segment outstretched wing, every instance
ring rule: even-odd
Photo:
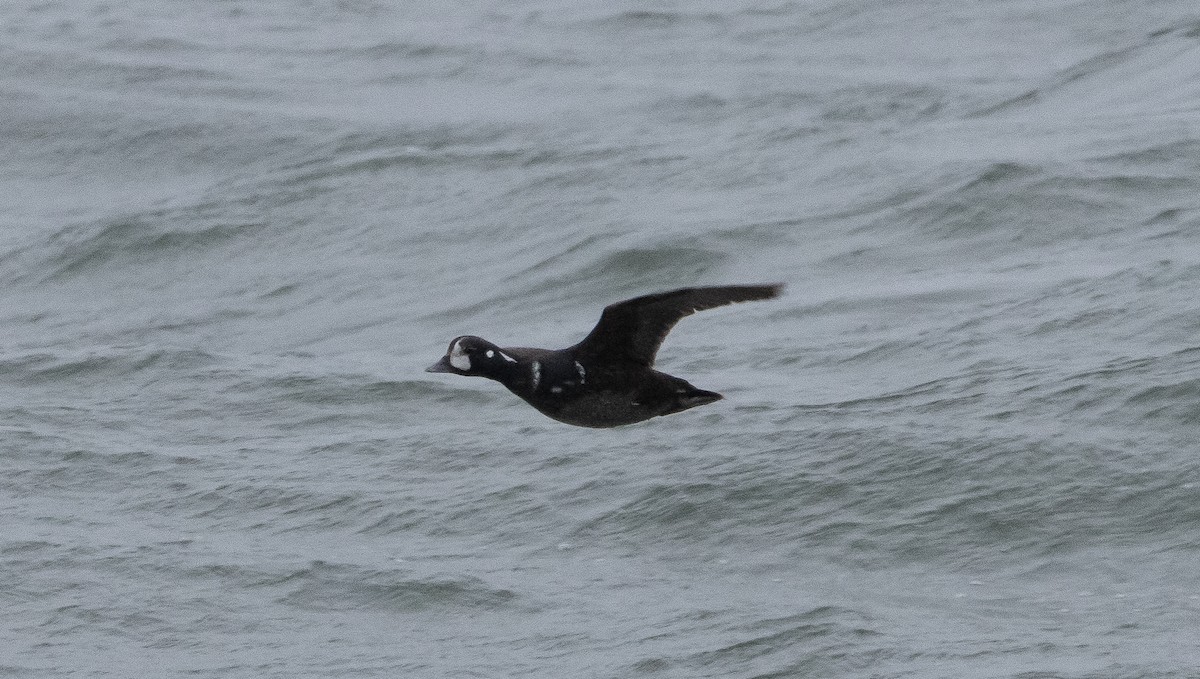
[[[643,296],[612,304],[605,308],[600,320],[587,337],[574,347],[577,352],[587,355],[602,356],[608,359],[625,359],[648,367],[652,365],[658,349],[674,325],[681,319],[696,312],[739,302],[776,298],[783,288],[781,284],[687,288]]]

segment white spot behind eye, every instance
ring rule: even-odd
[[[485,354],[487,358],[491,359],[495,356],[495,352],[493,350],[489,349],[490,350],[487,350]]]

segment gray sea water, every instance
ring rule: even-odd
[[[0,7],[0,675],[10,677],[699,677],[1194,678],[1200,675],[1200,14],[1194,0],[728,0],[720,2],[491,2],[16,0]],[[659,353],[659,368],[726,395],[724,402],[613,431],[571,428],[545,418],[493,382],[422,373],[458,334],[479,334],[502,345],[567,346],[584,336],[607,303],[676,286],[785,281],[784,298],[706,312],[682,321]]]

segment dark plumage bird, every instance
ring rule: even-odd
[[[597,325],[581,342],[565,349],[502,348],[476,336],[461,336],[452,340],[446,355],[426,371],[490,378],[499,382],[545,415],[571,425],[601,428],[625,425],[711,403],[722,398],[721,394],[696,388],[685,380],[652,369],[656,352],[673,326],[682,318],[692,313],[733,303],[774,298],[782,291],[782,284],[687,288],[638,297],[606,306]]]

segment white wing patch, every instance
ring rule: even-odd
[[[580,379],[579,382],[580,384],[584,384],[586,379],[586,371],[582,365],[577,361],[573,362]]]
[[[532,388],[535,392],[536,391],[540,382],[541,376],[541,367],[539,361],[533,361],[531,366]]]

